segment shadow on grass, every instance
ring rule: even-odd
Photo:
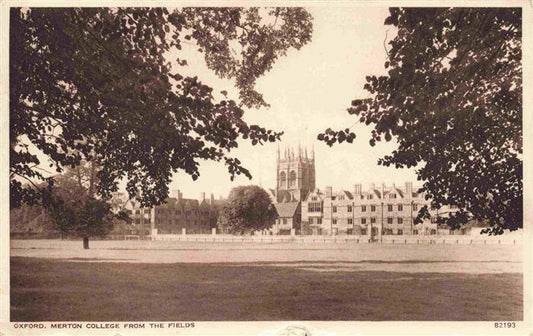
[[[292,267],[269,266],[277,263],[251,264],[152,264],[113,262],[74,262],[33,258],[11,257],[11,321],[138,321],[155,320],[159,321],[282,320],[330,320],[403,321],[412,320],[471,321],[518,320],[523,318],[522,274],[403,273],[399,272],[365,271],[320,273]]]

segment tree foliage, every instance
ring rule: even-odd
[[[348,112],[367,125],[374,125],[369,145],[373,146],[379,141],[397,139],[398,148],[378,161],[379,165],[399,167],[416,167],[418,179],[424,181],[423,187],[435,208],[445,205],[457,205],[460,210],[446,222],[454,229],[471,219],[489,222],[492,228],[486,231],[492,234],[502,233],[504,229],[514,230],[522,226],[523,193],[522,148],[522,91],[521,40],[522,28],[520,8],[392,8],[384,24],[396,26],[398,35],[391,42],[385,67],[389,73],[384,76],[367,76],[364,87],[370,94],[370,98],[354,100]],[[347,140],[351,130],[335,131],[329,129],[318,137],[330,145]]]
[[[10,179],[11,207],[17,207],[23,202],[39,201],[41,195],[37,189],[24,185],[25,181],[45,180],[36,166],[41,162],[31,149],[36,148],[53,161],[50,166],[60,173],[67,167],[75,167],[83,160],[94,161],[100,168],[96,194],[106,198],[117,189],[117,181],[125,178],[130,197],[141,191],[141,205],[148,206],[162,202],[168,196],[168,186],[173,172],[182,171],[197,179],[199,159],[222,161],[227,166],[231,179],[240,173],[250,177],[250,172],[229,152],[238,146],[238,139],[248,139],[254,144],[277,141],[282,133],[246,123],[243,119],[244,109],[268,105],[254,88],[257,78],[270,70],[276,60],[292,48],[298,49],[310,41],[312,30],[311,15],[301,8],[186,8],[171,10],[161,8],[12,8],[10,14]],[[204,55],[207,66],[221,77],[233,79],[239,94],[239,101],[222,98],[195,76],[186,76],[184,68],[188,61],[182,57],[169,60],[168,55],[180,54],[184,44],[193,44]]]
[[[57,231],[44,207],[37,205],[32,205],[24,204],[17,208],[11,209],[9,214],[10,230],[10,234],[35,234],[43,237],[56,235]]]
[[[80,237],[85,239],[88,248],[88,239],[91,237],[103,237],[110,233],[113,229],[115,224],[119,222],[129,222],[130,220],[125,211],[119,211],[114,214],[110,200],[98,197],[95,192],[98,184],[98,176],[99,168],[92,162],[83,162],[74,168],[67,168],[66,172],[55,177],[53,186],[45,191],[47,194],[43,201],[43,205],[47,212],[55,228],[64,235],[71,237]]]
[[[240,186],[232,189],[227,201],[221,209],[218,220],[218,227],[225,232],[242,234],[257,230],[266,229],[272,227],[277,217],[277,213],[275,207],[266,191],[258,186],[252,185],[250,186]]]

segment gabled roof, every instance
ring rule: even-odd
[[[276,198],[277,202],[275,203],[282,203],[295,202],[291,193],[285,190],[279,190]]]
[[[280,218],[285,218],[290,217],[290,218],[294,217],[295,213],[297,210],[300,203],[301,202],[289,202],[287,203],[276,203],[275,205],[277,213]]]
[[[404,198],[404,191],[400,189],[397,187],[393,187],[387,192],[385,193],[387,194],[394,193],[398,194],[401,198]]]
[[[315,196],[319,198],[319,200],[323,200],[323,195],[322,191],[317,188],[313,190],[309,192],[308,192],[304,199],[305,201],[309,201],[310,199],[310,197]]]
[[[173,207],[177,206],[186,207],[190,207],[194,208],[199,206],[199,204],[198,200],[194,199],[189,199],[183,198],[180,200],[174,197],[171,197],[166,199],[165,203],[160,205],[160,207]]]
[[[373,188],[375,189],[370,189],[368,193],[367,194],[373,193],[374,194],[379,198],[381,198],[381,192],[377,189]]]
[[[336,195],[335,198],[336,200],[337,198],[337,197],[342,195],[346,197],[346,198],[350,200],[353,199],[353,196],[351,192],[344,190],[339,191]]]
[[[194,199],[183,199],[178,203],[182,203],[185,207],[190,207],[194,208],[199,206],[199,204],[198,200]]]

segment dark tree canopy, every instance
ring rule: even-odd
[[[397,140],[398,148],[377,162],[381,165],[399,168],[417,166],[418,179],[424,181],[423,189],[432,200],[432,205],[437,208],[443,205],[457,205],[461,210],[447,222],[453,229],[472,219],[491,223],[489,233],[496,234],[522,227],[523,198],[522,137],[522,87],[521,42],[522,28],[520,8],[392,8],[384,24],[396,26],[398,35],[389,42],[388,58],[385,64],[388,74],[384,76],[367,76],[364,88],[370,93],[370,98],[354,100],[347,112],[357,116],[360,122],[374,125],[370,145],[382,140]],[[317,137],[331,146],[336,142],[352,142],[356,135],[348,129],[340,131],[327,130]]]
[[[251,175],[238,159],[230,156],[230,151],[237,147],[239,138],[248,139],[254,144],[277,141],[282,133],[246,123],[243,119],[244,109],[268,105],[254,87],[256,79],[270,70],[277,58],[284,56],[290,48],[298,49],[310,41],[312,30],[311,15],[301,8],[187,8],[171,10],[162,8],[12,8],[10,14],[10,189],[11,208],[26,202],[33,203],[40,200],[40,193],[26,182],[45,180],[38,168],[39,158],[31,152],[33,145],[53,161],[52,168],[59,172],[69,166],[76,167],[82,159],[94,161],[100,168],[97,194],[107,199],[117,188],[117,180],[126,179],[130,197],[141,191],[143,207],[162,202],[168,196],[168,186],[173,172],[182,171],[197,179],[199,159],[222,161],[227,165],[231,178],[238,174]],[[186,59],[169,60],[164,57],[172,52],[179,53],[185,43],[194,45],[204,56],[208,67],[221,77],[233,79],[239,94],[239,101],[226,98],[227,92],[214,93],[213,88],[179,72],[187,65]]]
[[[274,224],[277,214],[275,207],[266,191],[258,186],[252,185],[250,186],[241,186],[232,189],[227,201],[221,209],[218,220],[218,227],[224,232],[241,234],[250,232],[256,230],[268,229]]]
[[[88,248],[89,237],[103,237],[110,233],[118,222],[130,222],[129,216],[123,211],[113,212],[110,200],[99,198],[95,193],[98,182],[98,174],[99,168],[92,162],[83,162],[74,168],[67,168],[64,173],[55,177],[53,186],[43,191],[49,194],[44,197],[43,205],[55,229],[64,235],[71,237],[80,237],[84,239],[84,246]]]

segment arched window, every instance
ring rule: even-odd
[[[279,187],[284,187],[285,185],[286,180],[286,176],[285,172],[280,172],[279,177]]]
[[[289,187],[294,187],[296,184],[296,175],[295,171],[291,171],[289,175]]]

